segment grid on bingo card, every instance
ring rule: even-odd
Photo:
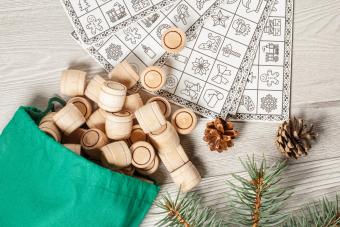
[[[231,83],[236,75],[239,66],[244,56],[231,57],[232,60],[221,57],[222,56],[221,51],[226,42],[232,42],[243,54],[246,52],[250,37],[243,39],[236,39],[233,35],[233,33],[229,31],[233,22],[238,19],[245,20],[247,23],[252,24],[252,28],[255,29],[256,23],[246,18],[241,17],[242,12],[239,12],[241,1],[237,1],[232,5],[224,5],[225,7],[217,9],[215,13],[217,15],[220,13],[229,18],[225,29],[217,29],[213,26],[209,26],[209,23],[205,23],[193,45],[188,45],[181,54],[186,56],[189,59],[196,59],[200,64],[208,63],[209,65],[208,69],[204,72],[195,75],[195,71],[188,64],[188,60],[186,64],[167,64],[168,67],[172,67],[173,74],[176,74],[176,78],[179,82],[176,87],[169,90],[168,91],[192,102],[202,106],[206,105],[218,115],[223,106],[216,106],[216,98],[213,103],[208,103],[205,95],[209,92],[211,98],[215,93],[217,98],[223,103],[228,93],[228,85],[223,84],[218,84],[219,81],[211,79],[222,68],[227,67],[231,72],[233,76],[229,77]],[[210,39],[218,40],[221,44],[213,52],[200,47],[200,38],[205,35],[210,36]],[[195,84],[202,87],[201,91],[198,95],[183,92],[183,84]]]
[[[273,4],[279,0],[267,0],[267,4],[264,7],[262,15],[260,17],[257,17],[258,21],[257,27],[254,34],[248,47],[247,55],[248,56],[244,58],[240,67],[240,70],[235,79],[235,83],[232,87],[225,103],[221,114],[225,116],[228,114],[236,114],[244,92],[248,77],[251,71],[251,68],[253,64],[254,58],[256,54],[260,39],[262,35],[262,31],[264,30],[267,20],[270,15],[272,8]],[[256,5],[252,4],[248,4],[246,13],[256,12],[260,12],[259,8],[255,8]],[[250,2],[242,1],[243,5]],[[255,15],[259,16],[259,14]]]
[[[195,11],[195,8],[191,6],[188,2],[184,0],[180,0],[169,10],[164,13],[162,11],[162,19],[156,24],[148,29],[144,26],[143,26],[142,22],[138,22],[138,24],[148,35],[141,41],[139,45],[135,46],[132,51],[146,66],[153,65],[165,52],[162,46],[162,32],[166,29],[174,26],[179,27],[183,30],[186,31],[193,23],[199,19],[200,15],[199,13]],[[185,25],[178,20],[177,22],[175,19],[178,8],[185,8],[189,12],[190,16],[188,20]]]
[[[272,115],[267,119],[275,119],[288,114],[287,111],[284,107],[284,99],[287,99],[283,93],[288,89],[286,81],[290,79],[284,77],[284,64],[286,56],[284,54],[286,47],[285,40],[287,31],[286,30],[286,14],[284,9],[286,8],[286,0],[278,0],[274,6],[271,16],[269,17],[267,25],[261,38],[260,45],[253,65],[252,72],[249,76],[245,91],[238,112],[237,118],[255,118],[262,119],[264,115]],[[276,47],[279,53],[271,52]]]
[[[164,8],[159,12],[153,14],[143,19],[142,19],[126,28],[122,29],[98,47],[97,48],[97,52],[92,47],[90,53],[108,70],[111,70],[112,67],[124,59],[134,60],[131,62],[140,68],[154,64],[165,52],[161,45],[161,34],[163,30],[173,26],[177,26],[184,30],[188,30],[192,25],[196,23],[199,18],[207,12],[210,8],[214,8],[215,3],[219,4],[219,1],[215,1],[205,5],[205,8],[200,9],[198,11],[185,0],[178,0],[173,4]],[[111,58],[105,59],[107,47],[108,48],[113,45],[118,45],[122,50],[121,56],[114,59]],[[129,43],[131,36],[127,39],[127,33],[137,32],[138,30],[139,40],[133,43]],[[185,20],[178,14],[183,14],[183,10],[187,11]],[[152,24],[146,23],[150,17],[153,22]]]
[[[99,56],[95,57],[99,60],[104,58],[112,67],[124,60],[130,57],[131,59],[131,54],[143,64],[146,65],[144,57],[144,61],[140,58],[134,53],[136,48],[140,45],[141,41],[146,39],[150,33],[145,28],[145,26],[141,25],[140,22],[135,22],[137,23],[132,24],[128,27],[121,30],[114,35],[101,45],[97,50]],[[107,50],[112,44],[121,46],[123,50],[122,53],[126,53],[119,58],[114,59],[110,58],[107,54]],[[151,26],[153,27],[161,21],[165,17],[164,13],[161,11],[151,15],[151,17],[156,14],[157,19],[153,22]],[[135,32],[139,35],[137,40],[122,39],[122,37],[127,37],[127,32]],[[161,49],[159,54],[164,53]],[[155,46],[159,49],[161,47]],[[156,58],[156,56],[153,57]]]
[[[160,12],[151,15],[151,17],[157,14],[157,20],[149,27],[144,24],[145,19],[139,21],[133,24],[128,27],[121,30],[105,42],[97,49],[100,54],[100,58],[105,58],[106,54],[107,56],[106,49],[113,43],[122,47],[123,53],[127,53],[127,55],[123,55],[119,58],[113,59],[106,59],[111,65],[115,65],[121,61],[127,58],[132,58],[138,61],[136,62],[145,66],[153,65],[165,52],[161,45],[161,35],[160,35],[163,30],[173,26],[179,26],[178,22],[173,20],[171,15],[176,8],[180,6],[186,6],[188,11],[190,12],[190,20],[186,26],[181,26],[185,30],[189,28],[200,16],[200,15],[194,12],[194,8],[189,5],[185,0],[181,0],[176,2],[173,6],[165,9]],[[127,36],[127,32],[133,32],[131,31],[138,32],[140,40],[133,42],[128,39],[123,38]]]
[[[176,0],[132,0],[128,1],[122,0],[62,0],[65,6],[65,8],[68,12],[80,33],[85,33],[85,39],[91,39],[101,35],[107,36],[109,34],[109,30],[114,28],[117,29],[117,24],[120,27],[126,27],[131,21],[135,21],[136,19],[141,18],[157,9],[169,4]]]
[[[118,24],[132,17],[133,16],[130,11],[126,4],[124,0],[88,0],[82,4],[87,4],[94,7],[91,10],[87,9],[83,14],[78,16],[80,21],[81,22],[79,26],[82,26],[86,34],[90,39],[104,32]],[[100,26],[103,28],[94,31],[87,29],[87,27],[83,27],[83,25],[89,24],[92,22],[95,26],[96,21],[99,27]],[[79,4],[83,1],[70,1],[75,11],[79,12],[80,8],[81,8]]]
[[[215,1],[205,5],[198,10],[197,5],[192,5],[186,0],[181,0],[175,2],[172,7],[168,8],[170,9],[162,10],[161,20],[150,27],[145,26],[144,20],[138,21],[138,25],[148,36],[141,41],[141,44],[135,45],[130,47],[132,52],[127,58],[130,58],[134,64],[142,65],[142,67],[148,66],[153,64],[159,60],[165,52],[162,46],[162,39],[161,35],[164,30],[173,26],[178,27],[185,31],[192,27],[201,17],[205,15],[210,8],[216,7],[215,4],[220,4],[221,1]],[[145,55],[145,50],[152,51],[156,49],[159,51],[154,51],[158,56],[152,59],[148,59]]]

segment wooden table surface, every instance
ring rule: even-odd
[[[292,91],[292,114],[303,117],[315,123],[320,136],[309,156],[297,161],[290,161],[282,183],[285,186],[293,186],[294,195],[288,200],[284,208],[286,211],[297,209],[305,202],[320,198],[325,195],[334,196],[336,192],[340,193],[340,0],[297,0],[295,4],[295,22]],[[98,73],[104,73],[101,67],[75,43],[69,35],[72,28],[59,2],[48,0],[1,0],[0,9],[0,132],[20,105],[34,105],[40,107],[45,106],[48,98],[54,94],[58,93],[60,72],[66,68],[72,68],[86,70],[91,75]],[[230,173],[237,173],[241,174],[245,171],[238,160],[254,153],[259,161],[263,156],[271,163],[282,158],[274,145],[275,133],[279,124],[263,123],[239,123],[235,126],[240,130],[241,136],[236,142],[236,146],[228,152],[220,154],[210,152],[202,140],[202,136],[206,120],[201,119],[197,128],[193,134],[182,138],[182,142],[190,157],[199,170],[203,177],[202,183],[194,190],[203,196],[205,204],[212,206],[222,213],[226,213],[228,198],[225,193],[229,190],[224,182],[230,178]],[[155,177],[161,185],[162,191],[176,192],[176,188],[162,166],[162,170]],[[152,214],[154,207],[142,224],[149,227],[162,217]]]

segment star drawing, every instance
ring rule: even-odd
[[[226,20],[230,19],[228,18],[230,17],[226,16],[223,15],[221,10],[218,11],[220,12],[216,13],[218,14],[212,15],[213,23],[214,21],[214,26],[216,26],[220,25],[224,27],[226,27]]]

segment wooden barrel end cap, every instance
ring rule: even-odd
[[[179,134],[190,134],[195,128],[197,124],[197,117],[195,113],[191,110],[187,108],[183,108],[174,112],[172,116],[171,122],[174,127]]]
[[[106,137],[105,133],[98,129],[88,129],[87,131],[82,134],[81,141],[81,145],[84,149],[88,149],[88,150],[100,148],[106,145],[108,141],[107,137]]]
[[[160,90],[164,85],[166,81],[166,77],[164,72],[161,67],[155,66],[151,66],[144,69],[144,70],[141,74],[141,83],[144,88],[149,91],[154,92]]]
[[[155,151],[151,144],[148,143],[143,141],[139,141],[139,142],[133,144],[130,148],[132,156],[132,164],[137,168],[142,168],[140,169],[146,168],[154,161],[155,157]]]
[[[175,54],[180,52],[185,46],[186,42],[186,36],[184,32],[180,29],[175,27],[171,27],[164,32],[162,36],[162,45],[163,47],[167,52]]]

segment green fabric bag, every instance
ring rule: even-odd
[[[138,226],[146,215],[159,191],[159,187],[139,180],[135,178],[116,173],[101,167],[79,156],[53,140],[38,128],[37,124],[45,113],[31,107],[20,107],[2,133],[0,137],[0,226],[107,226]]]

